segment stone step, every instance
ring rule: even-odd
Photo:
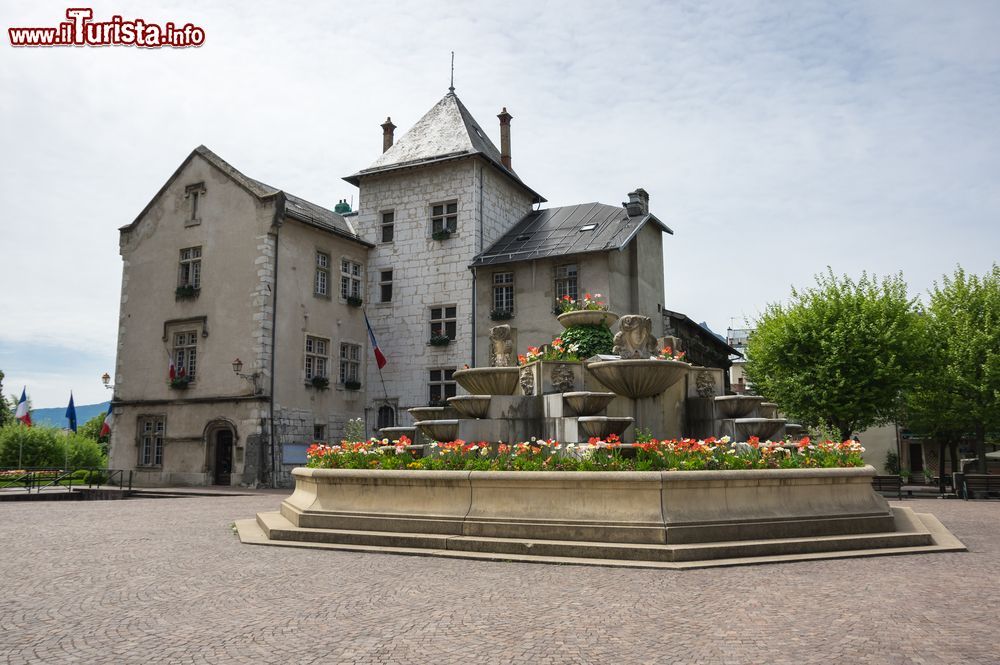
[[[256,522],[262,541],[244,540],[261,544],[280,544],[412,554],[525,561],[558,561],[604,565],[650,564],[659,567],[694,567],[698,565],[728,565],[823,558],[965,549],[958,541],[936,542],[934,535],[922,518],[908,509],[896,510],[896,531],[868,534],[663,545],[482,537],[438,534],[306,528],[296,527],[279,513],[259,513]],[[249,527],[248,520],[239,525],[242,538]]]

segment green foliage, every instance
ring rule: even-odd
[[[2,427],[13,420],[13,415],[9,410],[7,401],[3,394],[3,386],[4,372],[0,369],[0,427]]]
[[[921,320],[914,299],[908,298],[906,285],[900,274],[882,279],[863,273],[858,282],[846,277],[836,277],[829,268],[826,274],[816,275],[817,286],[801,291],[793,289],[789,304],[770,304],[756,323],[756,329],[748,341],[746,372],[757,393],[779,403],[784,410],[807,424],[821,424],[835,429],[843,441],[854,432],[887,422],[898,414],[901,393],[909,385],[927,353]]]
[[[106,413],[99,413],[82,425],[78,427],[78,435],[82,437],[96,441],[99,445],[104,456],[107,457],[109,439],[109,435],[100,436]]]
[[[364,421],[360,418],[349,419],[346,424],[343,439],[349,441],[356,441],[365,439],[366,434]]]
[[[895,451],[888,451],[886,455],[886,459],[884,464],[884,468],[887,473],[894,475],[898,475],[900,472],[900,462],[899,457]]]
[[[13,423],[0,428],[0,467],[20,468],[43,467],[106,467],[106,458],[97,442],[79,434],[68,433],[57,428],[40,426],[28,427],[20,423]]]
[[[953,443],[963,439],[971,439],[975,445],[981,472],[985,472],[985,442],[987,437],[1000,435],[1000,266],[995,264],[984,276],[968,275],[959,265],[952,276],[946,276],[930,290],[926,317],[927,339],[931,348],[908,396],[908,422],[910,427],[942,443]]]
[[[567,328],[561,333],[561,338],[565,344],[579,344],[579,349],[576,354],[581,358],[585,359],[597,354],[611,354],[613,347],[613,335],[607,326],[599,326],[579,325]]]

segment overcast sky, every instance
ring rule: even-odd
[[[0,293],[0,366],[7,395],[27,386],[36,407],[64,405],[72,388],[80,405],[108,398],[99,377],[114,366],[121,268],[117,228],[132,221],[190,151],[203,143],[248,175],[328,207],[358,195],[340,178],[370,164],[381,153],[381,122],[390,114],[400,135],[448,91],[449,51],[456,51],[455,91],[498,144],[497,112],[505,105],[512,114],[513,167],[554,206],[594,201],[618,205],[638,185],[650,191],[652,210],[676,232],[665,240],[666,305],[723,333],[732,321],[739,328],[769,302],[787,299],[791,285],[806,286],[828,265],[839,274],[902,272],[916,295],[960,263],[971,272],[984,273],[1000,254],[1000,2],[978,2],[604,2],[238,2],[91,2],[97,21],[113,16],[201,26],[207,42],[195,49],[81,48],[10,48],[7,27],[58,25],[67,4],[6,0],[0,8],[0,152],[1,250],[4,287]]]

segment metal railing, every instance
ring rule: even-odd
[[[120,490],[132,490],[133,471],[125,469],[109,469],[90,467],[75,467],[66,469],[51,467],[39,467],[35,468],[21,469],[0,468],[0,490],[23,490],[27,493],[39,493],[45,490],[56,490],[65,488],[68,493],[85,486],[89,489],[109,487],[116,487]],[[84,470],[85,475],[78,474]]]

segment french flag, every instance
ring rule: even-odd
[[[16,419],[22,422],[29,427],[31,427],[32,423],[27,401],[26,392],[26,387],[22,389],[22,394],[18,403],[17,406],[15,415]]]
[[[168,376],[171,381],[177,377],[176,372],[173,354],[169,354],[169,367]]]
[[[369,337],[373,350],[377,365],[380,370],[385,366],[388,361],[380,349],[366,313],[365,312],[364,317]]]
[[[103,437],[110,434],[112,422],[112,407],[109,403],[109,407],[102,425],[99,435],[99,437]]]

